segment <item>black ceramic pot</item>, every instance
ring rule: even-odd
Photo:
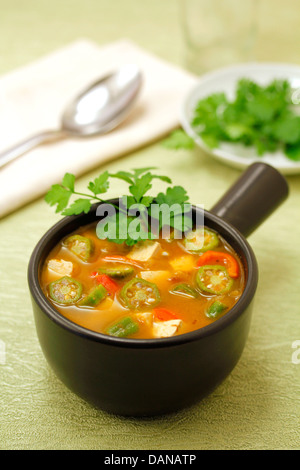
[[[30,259],[28,277],[38,338],[46,358],[57,375],[66,386],[89,403],[111,413],[129,416],[151,416],[175,411],[195,403],[215,389],[230,373],[240,358],[248,336],[254,297],[258,280],[258,270],[254,253],[245,238],[288,196],[288,188],[285,180],[273,167],[258,163],[248,168],[239,179],[210,212],[204,212],[205,225],[215,230],[228,241],[241,258],[246,274],[245,290],[236,305],[224,316],[212,324],[196,331],[174,337],[142,340],[111,337],[85,329],[63,317],[45,297],[39,283],[41,267],[50,250],[64,237],[80,227],[96,220],[96,205],[89,213],[64,218],[51,228],[38,243]]]

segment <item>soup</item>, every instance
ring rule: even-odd
[[[227,313],[235,304],[241,296],[244,286],[244,271],[238,256],[231,247],[221,236],[210,229],[202,227],[183,239],[169,238],[142,241],[131,247],[126,245],[99,239],[96,234],[96,223],[82,228],[63,239],[49,254],[44,264],[41,275],[41,285],[47,298],[61,314],[73,322],[87,329],[116,337],[144,339],[168,337],[186,333],[209,325]]]

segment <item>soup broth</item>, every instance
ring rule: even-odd
[[[244,286],[244,271],[238,256],[222,237],[209,229],[182,240],[173,238],[140,242],[131,247],[126,245],[99,239],[96,234],[96,224],[92,224],[63,239],[49,254],[44,264],[41,275],[41,285],[47,298],[61,314],[73,322],[87,329],[113,336],[133,338],[154,338],[167,337],[190,332],[206,326],[223,316],[235,305],[242,293]]]

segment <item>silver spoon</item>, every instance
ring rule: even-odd
[[[125,65],[115,72],[99,80],[80,93],[66,108],[61,119],[61,128],[56,130],[50,130],[39,133],[32,136],[0,154],[0,168],[38,145],[69,137],[85,137],[95,135],[100,135],[110,131],[123,121],[132,107],[141,87],[142,81],[142,76],[140,71],[136,65]]]

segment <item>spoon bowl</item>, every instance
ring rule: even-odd
[[[108,132],[117,126],[126,116],[131,109],[138,95],[142,82],[142,77],[138,68],[134,65],[125,65],[116,72],[108,75],[92,84],[75,98],[66,108],[62,117],[62,129],[69,133],[81,136],[99,135]]]
[[[0,154],[0,168],[32,149],[41,144],[48,143],[60,139],[72,136],[79,137],[85,137],[97,135],[102,135],[112,130],[122,122],[131,110],[138,96],[142,83],[142,75],[139,69],[136,65],[127,64],[90,85],[78,94],[66,107],[62,115],[61,122],[61,128],[56,130],[47,130],[34,135],[5,151]]]

